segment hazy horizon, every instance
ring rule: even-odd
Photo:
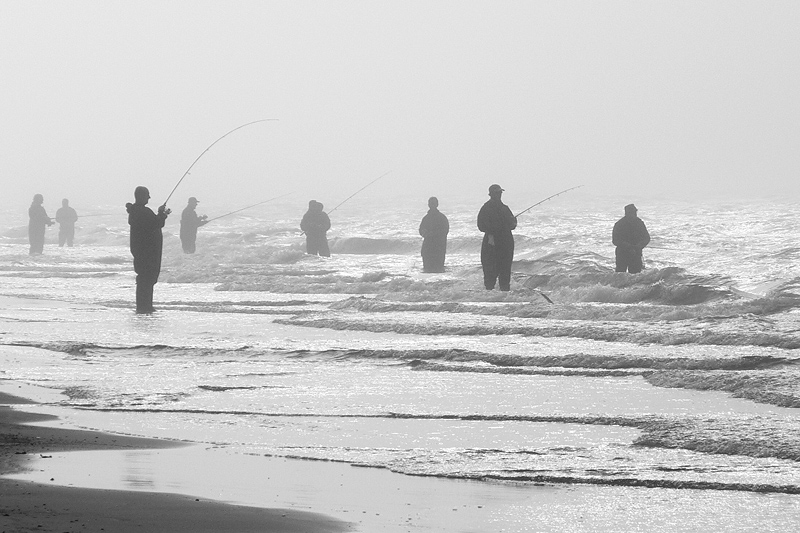
[[[522,207],[562,189],[582,183],[586,195],[668,196],[690,200],[711,195],[790,197],[800,192],[800,107],[797,96],[800,85],[800,6],[795,2],[636,2],[425,2],[156,2],[82,1],[65,3],[4,1],[0,10],[0,70],[5,88],[0,110],[0,173],[9,193],[7,204],[25,211],[34,193],[42,193],[51,212],[65,196],[74,204],[125,204],[138,184],[150,187],[154,205],[162,202],[195,159],[222,134],[255,119],[278,119],[248,126],[223,139],[201,158],[170,200],[170,208],[182,208],[188,196],[200,197],[203,204],[245,205],[290,192],[333,206],[386,171],[392,173],[375,185],[369,197],[388,200],[399,194],[475,196],[482,203],[489,183],[500,182]]]

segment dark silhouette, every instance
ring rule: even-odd
[[[28,229],[30,248],[29,255],[39,255],[43,253],[44,239],[46,226],[51,226],[54,222],[47,214],[43,206],[43,196],[40,194],[35,194],[31,205],[29,209],[29,224]]]
[[[446,253],[447,237],[449,230],[449,222],[446,216],[438,210],[438,200],[435,196],[428,199],[429,210],[420,223],[419,232],[423,239],[423,243],[421,249],[421,253],[423,261],[423,272],[436,273],[444,272],[444,266]]]
[[[183,210],[180,222],[180,239],[184,253],[191,254],[195,253],[196,249],[196,245],[197,231],[199,227],[207,224],[207,215],[197,216],[195,209],[199,201],[194,197],[190,197],[188,201],[187,207]]]
[[[489,187],[490,199],[482,207],[478,215],[477,223],[479,230],[485,233],[481,249],[481,260],[484,276],[484,285],[487,290],[492,290],[498,281],[500,291],[509,291],[511,270],[514,250],[514,242],[512,231],[517,227],[517,221],[508,206],[502,203],[501,198],[503,190],[498,184],[494,184]]]
[[[308,210],[304,215],[300,225],[301,229],[306,235],[306,246],[308,254],[324,256],[329,258],[330,254],[326,233],[331,228],[331,223],[329,217],[323,210],[323,204],[314,200],[310,200]]]
[[[69,206],[69,199],[62,199],[62,207],[57,210],[55,219],[59,224],[59,247],[63,247],[66,242],[68,247],[72,247],[74,240],[75,226],[78,216],[75,210]]]
[[[153,312],[153,289],[158,280],[161,266],[163,237],[161,229],[164,227],[167,216],[172,212],[164,206],[159,206],[157,214],[146,206],[150,198],[149,191],[146,187],[140,186],[134,190],[135,203],[126,203],[130,228],[130,249],[133,256],[134,269],[136,273],[136,312],[148,314]]]
[[[643,268],[642,249],[650,243],[650,236],[644,223],[637,215],[637,209],[633,203],[625,206],[625,216],[615,223],[612,234],[612,241],[616,248],[615,252],[616,260],[616,272],[640,273]]]

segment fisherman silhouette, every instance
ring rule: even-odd
[[[500,291],[510,291],[510,280],[514,249],[514,239],[511,231],[517,227],[517,221],[508,206],[502,203],[501,198],[503,190],[498,184],[494,184],[489,187],[490,199],[483,205],[478,214],[477,223],[479,230],[485,233],[482,243],[481,252],[481,263],[483,268],[485,289],[493,290],[498,281]]]
[[[55,219],[59,224],[59,247],[63,247],[66,242],[68,247],[73,247],[75,228],[75,223],[78,218],[76,211],[71,207],[69,205],[69,199],[62,199],[62,207],[57,210]]]
[[[158,280],[161,266],[163,237],[162,232],[167,216],[172,212],[163,205],[158,208],[158,215],[146,206],[150,198],[149,191],[146,187],[140,186],[134,190],[135,203],[126,203],[130,228],[130,249],[133,256],[134,271],[136,272],[136,312],[140,314],[148,314],[153,312],[153,289]]]
[[[423,272],[434,273],[440,273],[445,271],[444,267],[446,252],[447,240],[447,236],[449,232],[449,222],[446,216],[438,210],[438,200],[435,196],[428,199],[429,212],[423,217],[419,227],[419,232],[423,239],[421,250],[423,262]]]
[[[615,253],[616,261],[616,272],[640,273],[643,268],[642,249],[650,243],[650,236],[644,222],[637,215],[637,209],[634,204],[629,204],[624,207],[625,216],[615,223],[612,233],[612,242],[616,247]]]
[[[207,215],[197,216],[195,209],[199,201],[194,197],[189,197],[187,207],[183,210],[180,222],[180,238],[183,251],[188,254],[193,254],[196,250],[196,245],[197,231],[199,227],[207,224]]]
[[[43,206],[43,196],[40,194],[35,194],[28,212],[29,216],[29,221],[28,230],[30,247],[29,252],[30,255],[39,255],[43,253],[44,239],[46,226],[51,226],[54,222],[47,214]]]
[[[326,233],[331,228],[331,223],[329,217],[323,210],[323,204],[314,200],[310,200],[308,210],[304,215],[301,222],[300,227],[306,236],[306,248],[308,254],[329,257],[330,253]]]

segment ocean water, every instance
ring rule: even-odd
[[[677,504],[664,529],[693,531],[706,509],[724,529],[793,530],[800,522],[800,392],[797,351],[800,346],[800,212],[792,202],[767,200],[692,202],[648,198],[636,202],[653,238],[645,253],[646,270],[638,275],[614,273],[610,232],[628,198],[601,198],[579,191],[553,200],[520,217],[510,293],[483,290],[479,257],[480,239],[474,220],[483,199],[439,202],[451,225],[445,274],[422,274],[417,227],[426,210],[426,198],[400,198],[393,204],[353,201],[332,214],[331,258],[307,257],[298,227],[306,201],[288,197],[201,227],[196,255],[183,255],[177,235],[179,207],[165,227],[164,260],[152,317],[133,314],[134,284],[124,206],[93,206],[80,210],[75,248],[57,248],[55,228],[49,230],[44,256],[28,257],[25,211],[0,213],[0,296],[9,297],[0,312],[0,379],[62,392],[50,405],[70,409],[79,424],[108,431],[191,441],[256,459],[295,458],[370,467],[402,475],[473,481],[486,489],[513,486],[515,490],[598,488],[616,496],[596,498],[597,510],[615,498],[637,498],[645,515],[650,496]],[[529,531],[522,512],[494,530]],[[707,503],[689,512],[688,501]]]

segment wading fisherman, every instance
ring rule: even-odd
[[[501,200],[503,190],[498,184],[494,184],[489,187],[490,199],[481,207],[477,220],[478,229],[485,233],[481,249],[481,260],[484,276],[484,285],[487,290],[493,290],[497,282],[501,291],[509,291],[511,271],[514,249],[514,242],[512,231],[517,227],[517,220],[507,205],[503,204]]]
[[[157,214],[146,206],[150,198],[149,191],[146,187],[140,186],[134,190],[135,203],[126,203],[130,228],[130,249],[133,256],[134,269],[136,273],[136,312],[142,314],[148,314],[153,312],[153,289],[158,280],[161,266],[163,237],[162,232],[167,216],[172,212],[164,205],[160,206]]]
[[[449,230],[449,222],[446,216],[438,210],[439,203],[437,197],[431,197],[428,201],[429,210],[420,223],[419,232],[423,239],[421,250],[423,265],[423,272],[432,273],[440,273],[445,271],[444,266],[446,253],[447,237]]]
[[[63,247],[65,242],[69,248],[73,246],[75,226],[78,216],[75,210],[69,206],[69,199],[62,199],[62,207],[57,210],[55,219],[59,224],[59,247]]]
[[[197,231],[199,227],[204,225],[208,222],[206,215],[198,216],[195,210],[199,201],[194,197],[189,197],[187,206],[182,212],[180,223],[180,237],[182,248],[184,253],[191,254],[195,253],[196,245]]]
[[[616,272],[640,273],[643,268],[642,249],[650,243],[650,236],[644,222],[637,215],[637,209],[634,204],[629,204],[624,207],[625,216],[615,223],[612,233],[612,242],[616,247],[615,253],[616,259]]]
[[[40,194],[35,194],[28,212],[29,216],[29,223],[28,230],[30,247],[29,252],[30,255],[39,255],[43,253],[44,239],[46,226],[51,226],[54,222],[47,214],[43,206],[43,196]]]
[[[304,215],[301,222],[300,227],[306,236],[306,246],[308,254],[329,257],[330,253],[326,233],[331,227],[331,223],[328,215],[323,210],[323,204],[314,200],[310,200],[308,210]]]

